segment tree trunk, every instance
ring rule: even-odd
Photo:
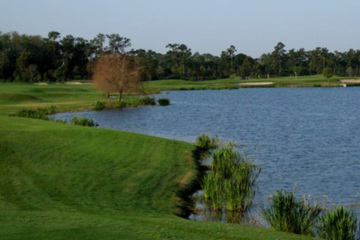
[[[120,104],[122,97],[122,91],[119,91],[119,96],[118,101]]]
[[[109,98],[109,92],[106,92],[106,98]]]

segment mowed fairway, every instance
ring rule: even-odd
[[[297,77],[293,76],[287,77],[264,79],[257,79],[255,78],[246,80],[238,78],[231,78],[214,80],[200,81],[178,80],[162,80],[146,82],[146,86],[153,89],[166,90],[190,90],[213,89],[220,89],[227,88],[231,89],[243,87],[329,87],[327,86],[338,87],[343,85],[340,81],[341,77],[335,76],[329,79],[326,78],[322,75],[314,75],[312,76],[301,76]],[[264,82],[270,84],[262,85],[258,83],[264,83]],[[241,85],[245,83],[250,85]]]
[[[194,146],[188,143],[164,139],[126,132],[76,126],[36,119],[12,117],[7,115],[23,108],[54,105],[61,109],[74,109],[85,108],[102,99],[101,94],[87,85],[78,86],[60,85],[38,86],[22,84],[0,84],[0,239],[159,239],[308,239],[301,236],[270,231],[265,229],[231,224],[189,221],[175,215],[179,201],[175,194],[182,188],[191,183],[196,174],[195,161],[192,156]]]

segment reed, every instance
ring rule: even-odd
[[[208,203],[210,202],[215,212],[222,210],[223,202],[224,198],[223,193],[223,179],[218,174],[211,172],[210,172],[204,176],[204,181],[203,187],[205,198]]]
[[[252,202],[255,195],[255,182],[261,172],[261,168],[257,167],[253,163],[248,157],[246,153],[241,154],[233,150],[235,144],[231,143],[223,147],[212,152],[212,157],[211,172],[205,176],[203,186],[205,198],[218,208],[221,202],[221,207],[232,212],[237,212],[241,215],[247,212],[252,206]],[[216,199],[213,199],[215,195]]]
[[[313,206],[308,198],[308,200],[304,199],[297,199],[294,192],[281,191],[277,191],[274,195],[272,199],[272,204],[268,208],[264,209],[263,213],[265,218],[268,222],[272,229],[279,231],[289,232],[297,234],[301,234],[305,235],[314,236],[315,226],[319,216],[322,211],[316,202]]]
[[[357,232],[358,222],[356,216],[351,210],[345,209],[342,205],[331,211],[329,210],[320,218],[320,222],[318,226],[318,232],[320,237],[325,239],[334,240],[353,240],[357,239]]]
[[[166,98],[161,98],[157,100],[157,101],[160,106],[165,106],[170,105],[170,100]]]
[[[98,125],[93,119],[89,119],[85,117],[74,117],[71,122],[75,125],[91,127],[97,127]]]
[[[196,140],[196,144],[195,145],[200,148],[204,151],[207,151],[215,148],[218,147],[219,143],[219,139],[216,137],[211,137],[204,133],[203,133],[199,135]]]

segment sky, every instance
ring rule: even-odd
[[[346,51],[351,48],[360,50],[360,0],[354,0],[0,0],[0,31],[4,33],[16,30],[19,34],[39,35],[46,37],[49,31],[59,31],[62,37],[70,34],[76,37],[82,37],[89,40],[95,37],[99,33],[109,34],[116,33],[131,39],[133,49],[150,49],[164,54],[167,50],[165,46],[169,43],[182,43],[187,45],[193,52],[208,53],[219,55],[231,45],[235,46],[239,53],[244,53],[253,57],[260,57],[261,54],[271,52],[278,42],[284,43],[287,50],[303,48],[309,50],[319,47],[326,47],[330,50]]]

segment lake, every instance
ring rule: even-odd
[[[353,204],[357,202],[360,189],[360,109],[359,105],[360,95],[360,88],[249,88],[235,90],[173,91],[157,96],[171,99],[171,105],[164,107],[156,106],[133,108],[118,110],[93,111],[76,113],[59,113],[53,117],[70,120],[75,116],[84,116],[94,119],[103,128],[118,129],[185,141],[194,142],[197,136],[203,132],[215,136],[219,136],[224,143],[233,140],[238,145],[240,150],[246,149],[250,155],[254,157],[256,164],[262,165],[262,172],[258,180],[258,190],[256,200],[261,203],[267,202],[267,197],[278,189],[297,190],[298,194],[310,195],[319,199],[325,197],[331,202],[338,204]]]

